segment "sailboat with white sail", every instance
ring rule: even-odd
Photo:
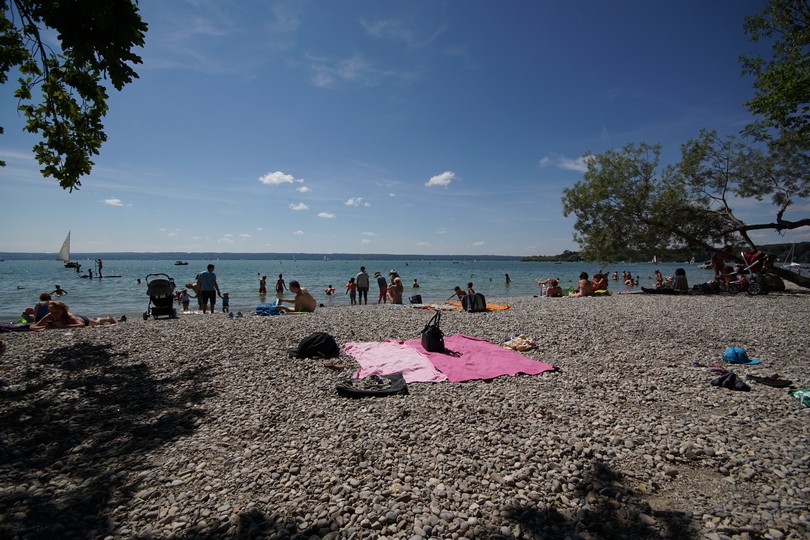
[[[782,264],[782,268],[790,269],[794,269],[801,266],[800,264],[793,261],[795,254],[795,243],[793,243],[786,257]]]
[[[62,245],[57,255],[57,260],[64,262],[65,268],[78,268],[81,264],[77,262],[70,261],[70,246],[71,232],[69,231],[67,236]]]

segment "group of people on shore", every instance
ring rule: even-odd
[[[188,312],[191,298],[197,298],[199,308],[204,314],[216,312],[216,301],[218,296],[222,301],[221,312],[230,314],[230,298],[228,292],[221,292],[217,278],[214,264],[209,264],[204,272],[198,274],[194,283],[187,283],[184,288],[176,293],[176,300],[183,305],[183,311]],[[288,285],[284,280],[283,275],[279,274],[276,284],[276,294],[280,297],[286,290],[296,295],[293,299],[278,298],[276,309],[282,311],[313,312],[317,305],[315,298],[295,280],[290,281]],[[260,298],[264,298],[267,292],[266,284],[267,276],[258,272]],[[293,307],[281,306],[285,302],[293,305]]]
[[[404,288],[401,278],[395,269],[388,271],[388,280],[378,271],[374,272],[373,276],[377,283],[379,292],[377,303],[380,304],[390,303],[395,304],[402,304]],[[346,291],[345,294],[349,295],[351,305],[359,305],[368,303],[368,295],[371,279],[365,267],[361,266],[359,271],[355,276],[350,278],[348,282],[345,286]],[[327,296],[331,296],[335,293],[335,289],[330,283],[324,291]],[[416,278],[414,280],[412,288],[419,288]]]
[[[582,297],[593,296],[599,294],[607,294],[608,288],[607,275],[598,271],[590,280],[588,272],[582,272],[579,277],[576,288],[569,292],[569,296]],[[563,297],[566,293],[559,285],[560,279],[551,279],[536,280],[537,284],[541,287],[541,294],[546,297]]]
[[[215,272],[215,264],[208,264],[205,270],[196,276],[195,282],[186,284],[184,288],[175,292],[175,301],[181,304],[184,312],[189,312],[190,298],[196,298],[198,302],[198,306],[203,314],[208,314],[210,305],[210,313],[213,314],[216,308],[216,301],[217,297],[222,298],[222,313],[229,313],[230,309],[230,301],[229,292],[221,293]]]

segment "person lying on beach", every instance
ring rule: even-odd
[[[112,317],[96,318],[91,318],[81,315],[70,313],[67,305],[59,301],[53,301],[49,303],[49,314],[48,314],[29,328],[33,331],[38,331],[46,329],[73,328],[116,324],[116,320]]]
[[[283,311],[290,312],[314,312],[316,307],[317,303],[313,296],[309,293],[307,289],[301,287],[298,281],[293,280],[289,282],[289,290],[295,294],[295,298],[292,300],[279,299],[276,308]],[[293,308],[284,307],[280,305],[282,302],[293,303]]]

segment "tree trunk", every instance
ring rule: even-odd
[[[787,269],[776,267],[772,267],[765,269],[766,272],[773,274],[785,280],[805,288],[810,288],[810,276],[801,275]]]

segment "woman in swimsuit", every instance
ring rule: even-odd
[[[46,329],[75,328],[113,324],[116,324],[116,320],[111,317],[98,318],[92,319],[86,316],[73,314],[69,312],[67,305],[59,301],[53,301],[49,303],[49,313],[29,328],[30,330],[37,331]]]
[[[284,291],[286,288],[285,283],[282,277],[282,274],[279,274],[278,279],[276,285],[276,291],[277,295],[281,295]]]

